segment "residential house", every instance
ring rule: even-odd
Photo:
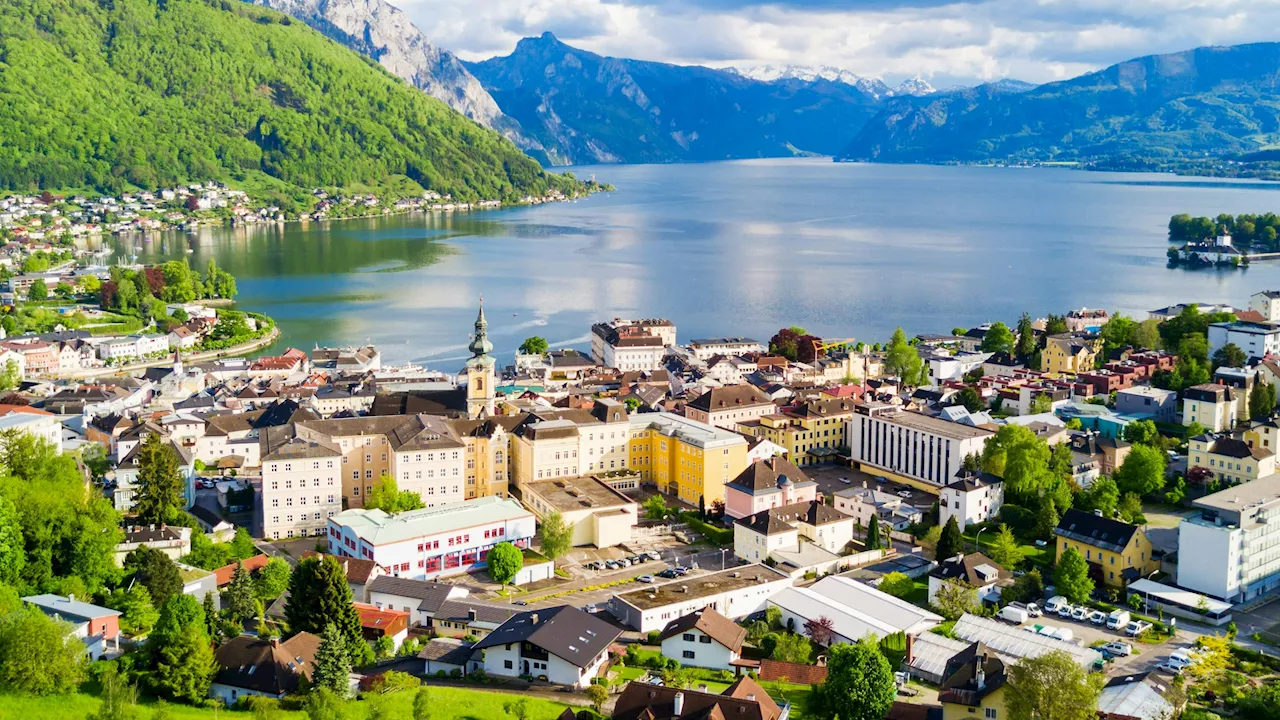
[[[121,612],[78,600],[72,595],[67,597],[50,594],[22,597],[24,602],[38,609],[48,616],[69,622],[73,627],[72,634],[83,642],[92,660],[101,659],[102,655],[108,652],[119,652],[119,620]]]
[[[1235,391],[1231,388],[1221,384],[1211,383],[1194,386],[1186,389],[1183,394],[1183,407],[1182,424],[1186,426],[1197,423],[1214,433],[1230,430],[1236,423],[1239,417]]]
[[[63,450],[63,426],[58,417],[47,411],[26,406],[0,406],[0,431],[9,430],[48,442],[60,454]]]
[[[737,519],[734,524],[734,555],[749,562],[773,562],[785,572],[801,575],[808,571],[829,572],[837,566],[853,536],[854,519],[830,506],[814,501],[810,501],[763,510],[753,515]]]
[[[740,720],[788,720],[791,704],[780,707],[757,682],[744,675],[719,694],[631,681],[615,701],[611,720],[717,720],[721,718]]]
[[[145,547],[157,550],[174,561],[190,553],[192,528],[161,525],[135,525],[124,528],[124,540],[116,546],[115,559],[117,566],[123,567],[126,556],[135,550]]]
[[[946,583],[959,583],[975,591],[978,599],[983,603],[998,604],[1002,588],[1012,583],[1013,578],[1012,573],[981,553],[972,553],[942,560],[929,574],[928,589],[928,601],[934,605],[938,593]]]
[[[468,597],[469,592],[467,588],[457,585],[383,575],[374,579],[367,587],[368,602],[377,608],[395,609],[410,614],[410,624],[428,628],[432,627],[432,620],[445,602],[451,600],[461,600]]]
[[[939,490],[939,524],[945,526],[953,516],[962,532],[969,524],[982,524],[997,518],[1003,505],[1004,489],[1002,479],[988,473],[971,471],[962,469],[956,476],[954,481]]]
[[[1143,528],[1118,520],[1102,517],[1100,513],[1089,513],[1074,509],[1068,509],[1053,532],[1057,537],[1055,558],[1060,558],[1067,547],[1074,547],[1087,561],[1091,577],[1101,585],[1123,588],[1132,581],[1147,577],[1160,569],[1160,561],[1154,555],[1154,549]]]
[[[1146,416],[1158,423],[1172,424],[1176,423],[1177,395],[1175,391],[1146,386],[1137,386],[1118,391],[1115,408],[1117,413],[1125,415]]]
[[[390,637],[394,647],[397,651],[408,637],[410,612],[381,608],[369,604],[357,602],[353,604],[360,618],[363,638],[374,648],[381,638]]]
[[[686,576],[673,581],[612,595],[607,608],[621,623],[642,633],[663,629],[673,619],[711,607],[726,617],[736,620],[765,610],[767,599],[793,583],[790,576],[763,564],[752,564],[697,576]]]
[[[1004,660],[983,642],[975,642],[947,662],[938,698],[943,708],[943,720],[968,720],[979,717],[978,713],[987,720],[1002,720],[1007,717],[1004,687],[1007,680],[1007,670]]]
[[[486,603],[463,598],[444,601],[431,618],[430,628],[439,636],[462,638],[469,636],[481,639],[494,631],[517,613],[519,608],[508,604]]]
[[[864,481],[863,485],[846,488],[836,491],[833,498],[835,509],[852,517],[858,527],[869,527],[871,518],[876,516],[882,528],[903,531],[912,524],[923,520],[923,513],[899,496],[870,486]]]
[[[590,684],[607,663],[609,646],[622,634],[620,629],[573,606],[556,606],[517,613],[491,633],[476,643],[475,650],[484,650],[484,669],[488,676],[514,678],[523,676],[580,689]]]
[[[770,457],[753,462],[731,482],[725,486],[725,515],[734,519],[753,515],[765,509],[816,500],[817,484],[806,476],[796,465],[780,455]],[[770,441],[759,441],[763,444]]]
[[[1096,368],[1097,358],[1101,343],[1098,339],[1068,332],[1067,334],[1048,336],[1045,348],[1041,352],[1041,371],[1052,374],[1081,373]]]
[[[718,388],[711,388],[687,404],[684,408],[685,417],[717,427],[733,430],[741,423],[757,419],[774,413],[777,408],[769,397],[759,389],[748,383]]]
[[[424,660],[424,677],[455,676],[465,676],[476,669],[483,666],[482,658],[474,653],[474,642],[460,640],[455,638],[437,638],[430,639],[417,655],[418,659]]]
[[[1204,434],[1188,439],[1188,468],[1206,468],[1220,484],[1231,485],[1254,480],[1274,474],[1276,470],[1276,457],[1273,450],[1238,438]]]
[[[738,667],[746,632],[745,628],[719,613],[714,608],[708,607],[700,611],[672,620],[661,632],[659,639],[663,657],[677,659],[683,666],[725,670],[733,670]]]
[[[307,632],[300,632],[286,641],[242,635],[229,639],[216,649],[214,656],[217,669],[209,690],[210,696],[229,706],[236,704],[241,697],[256,696],[281,699],[302,689],[309,683],[314,671],[315,657],[321,642],[321,637]]]

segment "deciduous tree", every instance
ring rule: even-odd
[[[542,355],[548,352],[549,345],[546,339],[540,336],[532,336],[525,339],[519,347],[519,352],[526,354]]]
[[[384,473],[375,483],[372,490],[367,494],[364,505],[365,509],[379,509],[392,514],[423,508],[425,505],[419,493],[406,490],[399,490],[397,482],[394,477]]]
[[[909,387],[919,386],[923,367],[923,362],[916,350],[908,341],[902,328],[898,326],[892,336],[885,354],[883,364],[887,373],[899,378],[903,384]]]
[[[1058,559],[1054,574],[1054,581],[1058,592],[1074,603],[1082,603],[1088,600],[1094,588],[1094,581],[1090,578],[1087,563],[1084,558],[1074,546],[1068,546],[1062,553]]]
[[[492,548],[487,557],[488,572],[494,581],[504,585],[512,581],[523,567],[523,556],[520,550],[509,542],[502,542]]]
[[[976,589],[964,582],[957,580],[951,579],[943,581],[935,593],[932,604],[938,613],[949,620],[955,620],[967,613],[977,613],[981,608],[981,603]]]
[[[1014,350],[1016,341],[1013,334],[1005,323],[997,321],[989,328],[982,341],[980,347],[983,352],[993,353],[1010,352]]]
[[[36,695],[66,694],[76,688],[83,679],[87,660],[84,645],[74,634],[71,624],[63,620],[51,618],[38,609],[28,607],[12,610],[0,618],[0,686],[11,692]]]
[[[1106,678],[1100,673],[1092,673],[1082,667],[1063,651],[1054,651],[1035,658],[1022,659],[1007,669],[1008,678],[1005,685],[1005,703],[1010,720],[1094,720],[1097,715],[1097,701]]]
[[[878,585],[878,589],[890,595],[900,598],[904,598],[913,592],[915,587],[914,581],[906,575],[900,572],[891,572],[883,577]]]
[[[26,563],[26,557],[21,522],[14,503],[5,497],[0,496],[0,584],[15,586],[19,584],[22,571]]]
[[[789,632],[777,634],[777,640],[771,654],[771,658],[783,662],[806,664],[810,661],[812,650],[809,640],[803,636]]]
[[[154,604],[163,607],[171,596],[182,593],[183,582],[178,568],[174,561],[161,551],[147,546],[144,546],[127,554],[124,564],[126,571],[134,573],[137,581],[147,588]]]
[[[1132,492],[1141,496],[1146,496],[1156,492],[1163,488],[1165,480],[1165,471],[1167,458],[1164,452],[1148,445],[1134,445],[1121,465],[1114,474],[1114,479],[1120,491],[1126,493]]]
[[[571,546],[572,531],[565,522],[561,514],[557,511],[553,511],[545,516],[538,528],[538,536],[542,553],[554,561],[568,551]]]
[[[804,625],[804,630],[805,634],[814,644],[824,647],[830,644],[834,635],[834,622],[828,617],[822,616],[813,619],[807,620]]]
[[[271,558],[266,565],[259,569],[254,580],[254,594],[257,599],[268,603],[272,602],[288,589],[291,575],[291,569],[288,563],[280,558]]]
[[[813,698],[813,706],[817,717],[826,720],[880,720],[887,714],[897,694],[892,668],[877,647],[869,642],[861,641],[854,644],[836,644],[829,649],[826,679],[816,688]]]

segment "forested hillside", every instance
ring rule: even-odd
[[[548,174],[507,140],[469,120],[382,70],[378,65],[280,13],[233,0],[8,0],[0,5],[0,189],[155,187],[196,180],[215,179],[295,193],[318,186],[330,188],[404,186],[402,175],[422,186],[463,199],[511,199],[557,187],[568,191],[575,181]]]

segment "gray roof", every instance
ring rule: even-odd
[[[38,595],[23,597],[23,601],[38,607],[48,615],[57,615],[64,618],[84,621],[97,618],[121,615],[121,612],[103,607],[61,596],[50,594]]]
[[[497,628],[518,612],[511,606],[472,601],[465,599],[444,601],[434,615],[434,621],[462,622],[484,627]],[[476,618],[470,617],[473,612]]]
[[[572,606],[560,606],[552,608],[527,611],[516,614],[496,630],[477,643],[476,650],[516,642],[527,642],[578,667],[587,667],[621,635],[621,629]]]
[[[351,509],[340,512],[330,520],[336,524],[349,527],[363,540],[373,545],[379,545],[407,540],[428,534],[438,534],[503,521],[509,521],[533,516],[514,499],[489,496],[472,500],[455,502],[391,515],[382,510]]]
[[[459,640],[451,638],[434,638],[427,643],[417,655],[419,659],[458,666],[460,667],[466,664],[472,655],[474,643]]]
[[[401,578],[381,574],[368,585],[367,590],[371,593],[376,592],[419,599],[420,603],[417,609],[433,614],[437,612],[445,601],[449,599],[450,592],[456,589],[456,586],[442,583]]]
[[[1097,706],[1098,712],[1113,716],[1119,716],[1144,720],[1160,720],[1172,716],[1174,708],[1156,689],[1146,682],[1147,672],[1133,675],[1121,676],[1111,679],[1099,695]]]
[[[998,621],[966,613],[956,623],[953,629],[955,635],[969,642],[980,641],[1001,655],[1017,658],[1033,658],[1055,651],[1064,651],[1083,667],[1090,667],[1101,659],[1101,654],[1096,650],[1024,630]]]

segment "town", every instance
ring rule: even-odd
[[[481,304],[460,373],[384,364],[376,346],[290,349],[245,360],[216,352],[261,340],[271,320],[226,309],[235,282],[212,266],[203,278],[185,265],[109,270],[90,293],[68,263],[9,277],[12,300],[39,308],[49,284],[70,303],[94,294],[102,312],[147,322],[149,331],[105,339],[83,330],[14,331],[1,343],[8,387],[0,401],[0,601],[9,607],[0,629],[0,676],[8,689],[122,718],[155,701],[243,710],[256,716],[361,717],[438,717],[690,720],[743,715],[757,720],[968,717],[1002,720],[1025,707],[1085,706],[1104,719],[1208,718],[1215,709],[1266,718],[1277,698],[1280,638],[1279,512],[1280,291],[1256,292],[1246,309],[1190,302],[1153,310],[1143,319],[1086,308],[928,335],[898,331],[885,343],[815,337],[802,327],[783,328],[767,340],[733,336],[680,340],[673,319],[604,319],[590,327],[590,349],[555,348],[529,337],[508,364],[496,357]]]

